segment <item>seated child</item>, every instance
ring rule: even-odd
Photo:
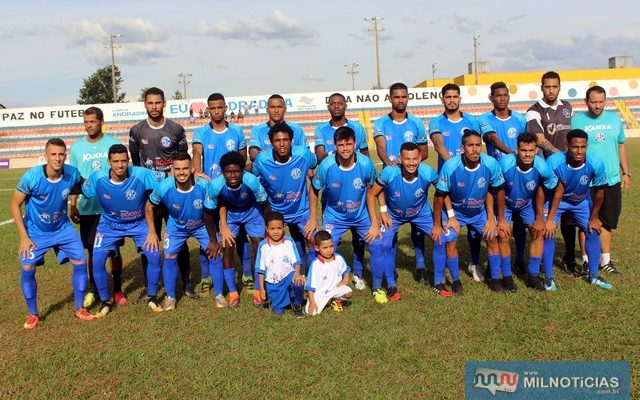
[[[342,256],[334,252],[334,246],[331,234],[327,231],[321,230],[315,234],[315,246],[317,253],[317,258],[310,264],[306,286],[308,293],[308,299],[305,312],[310,315],[316,315],[320,314],[326,305],[330,302],[335,311],[342,311],[342,301],[350,299],[352,295],[352,289],[348,286],[350,275],[350,269]]]
[[[263,301],[268,298],[275,315],[284,315],[286,307],[290,306],[293,298],[293,311],[296,318],[304,318],[302,304],[305,279],[301,272],[301,260],[292,238],[284,236],[284,216],[278,212],[271,212],[265,216],[266,230],[266,238],[259,243],[255,268],[259,275],[260,295]]]

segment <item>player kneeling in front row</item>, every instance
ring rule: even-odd
[[[438,180],[438,175],[432,167],[421,163],[419,146],[411,141],[401,145],[399,166],[385,166],[372,186],[367,192],[367,206],[372,226],[364,237],[369,246],[372,275],[372,287],[374,298],[378,303],[401,300],[397,289],[395,277],[396,261],[394,255],[394,236],[403,224],[410,223],[426,234],[431,236],[434,224],[431,208],[427,200],[428,189],[430,185],[435,185]],[[444,271],[445,257],[445,242],[456,239],[450,230],[446,233],[441,229],[434,242],[433,261],[435,271]],[[378,221],[375,203],[378,195],[384,193],[384,204],[380,204],[380,217],[382,228]],[[388,288],[386,294],[382,288],[382,277],[386,278]]]
[[[588,143],[588,134],[580,129],[573,129],[567,135],[568,151],[555,153],[547,159],[548,166],[558,178],[559,182],[550,206],[547,218],[548,226],[553,221],[556,225],[546,230],[554,233],[562,215],[569,212],[578,226],[584,231],[586,238],[585,247],[589,259],[588,264],[589,269],[588,280],[592,285],[596,285],[604,289],[612,289],[613,286],[598,275],[598,263],[600,258],[601,248],[599,234],[603,224],[599,219],[599,214],[604,198],[604,188],[607,184],[607,179],[603,162],[597,157],[587,153]],[[556,286],[554,279],[553,262],[555,251],[555,238],[551,235],[547,235],[544,244],[543,260],[545,268],[545,289],[549,291],[556,291]],[[595,195],[591,199],[590,184],[593,188]]]
[[[177,254],[190,236],[196,238],[203,249],[208,247],[210,240],[205,227],[204,214],[204,203],[207,181],[201,177],[196,179],[192,172],[192,161],[189,154],[184,152],[175,154],[172,164],[173,175],[162,180],[150,195],[145,207],[145,213],[148,229],[148,233],[144,248],[150,251],[159,251],[159,239],[154,228],[154,208],[163,206],[168,209],[169,215],[163,241],[164,249],[164,259],[162,270],[167,295],[160,306],[156,297],[159,278],[161,270],[159,265],[149,265],[148,270],[149,282],[148,293],[151,298],[148,302],[149,307],[156,312],[174,310],[176,305],[176,283],[178,276]]]
[[[441,227],[442,210],[446,197],[450,198],[452,210],[448,212],[448,225],[458,231],[460,226],[464,225],[475,235],[481,235],[485,237],[487,245],[487,255],[491,278],[489,285],[490,289],[497,292],[504,291],[503,283],[510,291],[513,284],[510,264],[502,263],[497,239],[498,231],[509,232],[510,228],[504,218],[505,197],[503,188],[504,179],[497,161],[488,155],[481,153],[482,141],[479,132],[466,130],[462,137],[462,154],[448,159],[444,164],[441,170],[434,202],[434,229]],[[461,286],[459,275],[457,240],[447,243],[447,263],[454,282],[453,290]],[[436,292],[440,293],[444,288],[444,273],[434,282]],[[494,210],[495,203],[498,212],[497,225]],[[499,278],[501,270],[504,280],[500,283]]]
[[[255,176],[245,170],[246,160],[241,153],[233,151],[225,154],[220,158],[220,168],[223,173],[208,184],[205,205],[207,212],[207,228],[213,232],[214,226],[219,223],[220,242],[223,247],[223,277],[216,271],[212,270],[216,306],[220,308],[237,306],[239,299],[236,292],[234,257],[236,246],[236,240],[242,229],[248,234],[253,252],[257,254],[258,245],[265,235],[265,224],[263,216],[264,210],[269,208],[266,191]],[[254,292],[254,305],[262,305],[257,283]],[[229,289],[229,302],[225,299],[222,290],[223,278]],[[254,282],[259,282],[257,275]]]
[[[94,278],[101,302],[97,316],[104,316],[109,313],[112,307],[105,264],[109,254],[118,250],[119,242],[127,237],[132,238],[137,249],[147,257],[148,263],[147,278],[149,282],[149,288],[156,288],[159,277],[154,274],[160,267],[160,252],[143,248],[148,234],[148,229],[145,219],[145,204],[149,194],[157,185],[156,177],[152,171],[143,167],[129,166],[129,156],[127,148],[121,144],[116,144],[109,148],[108,155],[109,169],[102,169],[95,172],[82,184],[82,192],[88,198],[97,197],[103,210],[96,232],[93,253]],[[149,302],[150,307],[158,307],[157,303]]]
[[[545,190],[554,190],[558,183],[558,179],[548,167],[544,159],[536,155],[537,151],[537,138],[535,134],[525,132],[518,136],[515,154],[507,154],[502,156],[499,162],[505,181],[505,220],[510,224],[512,220],[521,223],[528,228],[531,236],[530,251],[527,278],[527,286],[537,290],[544,290],[543,282],[539,278],[544,241],[544,233],[545,229],[544,214]],[[498,239],[500,247],[501,265],[509,265],[511,250],[508,232],[500,232]],[[515,287],[507,284],[504,289],[515,291]]]
[[[293,303],[292,309],[296,318],[304,318],[304,313],[302,307],[305,281],[305,277],[301,273],[301,259],[294,241],[289,237],[285,237],[285,223],[284,216],[278,212],[272,212],[265,215],[266,229],[266,238],[259,244],[255,267],[259,275],[259,285],[260,295],[263,301],[268,299],[275,315],[283,315],[287,307]]]
[[[308,296],[305,312],[310,315],[319,315],[330,301],[334,311],[342,311],[343,302],[349,300],[352,296],[352,290],[349,286],[350,270],[343,257],[339,254],[335,253],[332,235],[326,231],[322,230],[317,232],[314,238],[317,257],[310,265],[307,277],[306,288]]]
[[[35,277],[36,266],[43,264],[44,255],[51,248],[57,249],[58,260],[62,264],[70,261],[73,266],[72,284],[74,293],[74,315],[82,320],[90,320],[94,318],[82,307],[87,284],[86,262],[82,243],[67,215],[67,200],[72,191],[78,191],[81,175],[77,168],[64,164],[67,155],[65,142],[57,137],[46,142],[45,149],[46,165],[33,167],[22,176],[13,195],[11,203],[11,211],[20,239],[18,251],[21,265],[21,286],[29,314],[24,325],[24,329],[33,329],[39,324],[40,316],[37,305],[37,285]],[[24,202],[26,211],[23,219],[20,207]]]

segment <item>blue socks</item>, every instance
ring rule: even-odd
[[[203,280],[211,277],[211,275],[208,256],[204,253],[202,249],[201,248],[199,256],[201,271],[201,279]]]
[[[599,235],[594,229],[590,234],[587,229],[585,231],[586,239],[585,244],[585,248],[587,255],[589,259],[588,263],[589,269],[589,280],[591,280],[598,276],[598,266],[600,258],[601,252],[601,245]]]
[[[501,258],[500,266],[503,278],[506,278],[512,276],[511,265],[511,255],[504,257]]]
[[[215,296],[219,295],[223,293],[224,277],[223,268],[223,264],[222,259],[219,257],[210,261],[210,268],[214,290],[214,294]]]
[[[84,297],[87,287],[88,282],[86,262],[78,265],[73,265],[72,280],[72,285],[74,292],[74,311],[82,307],[83,307]]]
[[[176,298],[176,284],[178,277],[178,268],[177,259],[173,258],[167,258],[165,257],[163,265],[164,284],[166,292],[168,297]],[[207,263],[208,265],[208,258]]]
[[[530,255],[529,260],[528,271],[530,275],[534,276],[538,276],[540,273],[540,265],[542,258],[540,257],[531,257]]]
[[[160,278],[162,268],[160,264],[160,255],[159,251],[152,252],[144,251],[144,253],[148,259],[147,274],[147,279],[148,283],[147,292],[150,296],[155,296],[157,293],[158,285]]]
[[[31,270],[27,270],[21,269],[21,286],[23,294],[29,313],[35,315],[40,315],[37,306],[37,283],[35,277],[36,270],[35,268]]]
[[[238,255],[242,261],[242,271],[243,275],[251,276],[251,246],[250,242],[245,235],[239,235],[236,243],[236,247]]]
[[[415,255],[416,266],[416,270],[425,268],[425,240],[424,233],[417,227],[411,224],[411,239]]]
[[[108,285],[107,273],[105,267],[106,260],[108,255],[108,253],[104,251],[94,251],[93,256],[93,272],[95,284],[97,290],[101,301],[109,301],[110,297]]]
[[[546,279],[552,279],[554,276],[554,267],[553,265],[555,249],[555,237],[550,239],[544,239],[543,260],[545,275]]]
[[[236,271],[234,267],[230,268],[223,269],[224,281],[226,282],[229,292],[235,292],[237,291],[236,284],[236,275],[235,277]]]
[[[494,254],[496,255],[487,255],[489,266],[490,271],[491,279],[499,279],[500,270],[501,262],[501,258],[499,254]]]
[[[439,245],[435,243],[433,245],[433,250],[432,259],[434,267],[434,286],[440,283],[444,283],[445,278],[444,278],[446,262],[446,251],[444,242],[443,238],[443,244]]]

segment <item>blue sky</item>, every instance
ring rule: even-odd
[[[540,5],[545,2],[488,0],[480,1],[460,0],[456,2],[396,0],[392,1],[286,1],[268,0],[251,2],[177,1],[13,1],[1,0],[0,39],[3,60],[0,75],[0,102],[8,107],[74,104],[83,80],[98,68],[110,64],[110,55],[104,35],[111,33],[124,34],[117,42],[122,48],[116,50],[116,62],[121,69],[128,100],[135,101],[141,88],[155,85],[170,93],[180,88],[178,73],[192,73],[187,90],[188,98],[201,98],[218,91],[230,96],[258,94],[349,90],[352,84],[344,64],[359,63],[355,89],[370,89],[376,81],[373,35],[367,31],[371,24],[363,20],[367,16],[383,16],[380,46],[382,86],[401,80],[412,86],[431,77],[431,64],[438,63],[437,78],[462,75],[473,57],[473,35],[480,35],[478,59],[490,61],[490,71],[508,71],[585,68],[607,68],[607,57],[628,54],[640,65],[640,26],[637,22],[637,1],[617,0],[587,3],[598,5],[597,10],[578,1],[549,2],[549,8]]]

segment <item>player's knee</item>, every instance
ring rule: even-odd
[[[177,254],[165,254],[165,259],[172,259],[172,260],[177,258]]]
[[[34,271],[36,267],[34,266],[36,265],[23,265],[22,268],[22,270],[27,271]]]
[[[79,266],[85,264],[86,264],[86,260],[77,260],[73,259],[69,262],[74,266]]]

